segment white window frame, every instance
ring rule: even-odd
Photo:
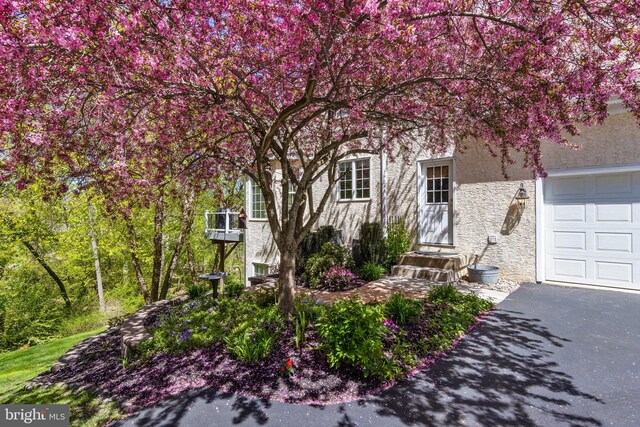
[[[288,185],[287,191],[288,189],[287,196],[287,203],[288,209],[291,209],[296,192],[296,187],[290,183]]]
[[[252,263],[253,267],[253,276],[257,277],[269,275],[269,265],[265,263],[258,262],[254,262]],[[264,268],[265,273],[258,273],[258,268]]]
[[[260,186],[251,179],[249,179],[250,187],[250,204],[251,220],[266,221],[267,219],[266,202]],[[256,211],[255,207],[256,203],[256,197],[260,197],[265,210],[259,212],[264,212],[264,216],[256,216]]]
[[[339,177],[337,185],[337,201],[341,202],[358,201],[366,201],[371,199],[371,158],[360,158],[356,159],[353,159],[342,161],[338,163],[338,172],[340,175],[340,165],[350,163],[351,167],[351,175],[350,179],[351,185],[351,198],[341,197],[341,186],[342,176]],[[367,180],[367,187],[362,186],[361,190],[367,189],[368,193],[368,197],[356,197],[357,191],[358,191],[357,184],[358,181],[356,177],[356,165],[359,163],[366,163],[369,172]]]

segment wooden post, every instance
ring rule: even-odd
[[[218,270],[221,274],[225,272],[225,261],[226,257],[225,250],[225,242],[223,241],[218,243],[219,259],[219,263]],[[224,279],[222,276],[219,283],[220,285],[220,292],[224,294]]]

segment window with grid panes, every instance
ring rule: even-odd
[[[347,200],[368,199],[370,196],[370,159],[360,159],[341,162],[339,165],[339,170],[340,176],[338,184],[338,200]]]
[[[262,191],[258,184],[251,180],[251,211],[253,219],[267,219],[266,205]]]
[[[429,166],[426,171],[427,191],[427,203],[449,203],[449,165],[443,165],[441,166]]]
[[[261,263],[253,263],[254,272],[254,276],[264,276],[269,274],[269,267],[267,264]]]
[[[289,184],[288,185],[288,208],[290,209],[293,203],[296,191],[295,185]]]

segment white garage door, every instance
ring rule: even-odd
[[[545,275],[547,280],[640,289],[640,172],[618,173],[546,178],[544,183]]]

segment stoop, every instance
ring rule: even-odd
[[[416,251],[402,255],[398,260],[398,264],[392,267],[391,274],[410,278],[423,279],[436,282],[448,283],[456,280],[467,274],[467,266],[473,262],[474,258],[474,254],[463,254],[452,252]]]

